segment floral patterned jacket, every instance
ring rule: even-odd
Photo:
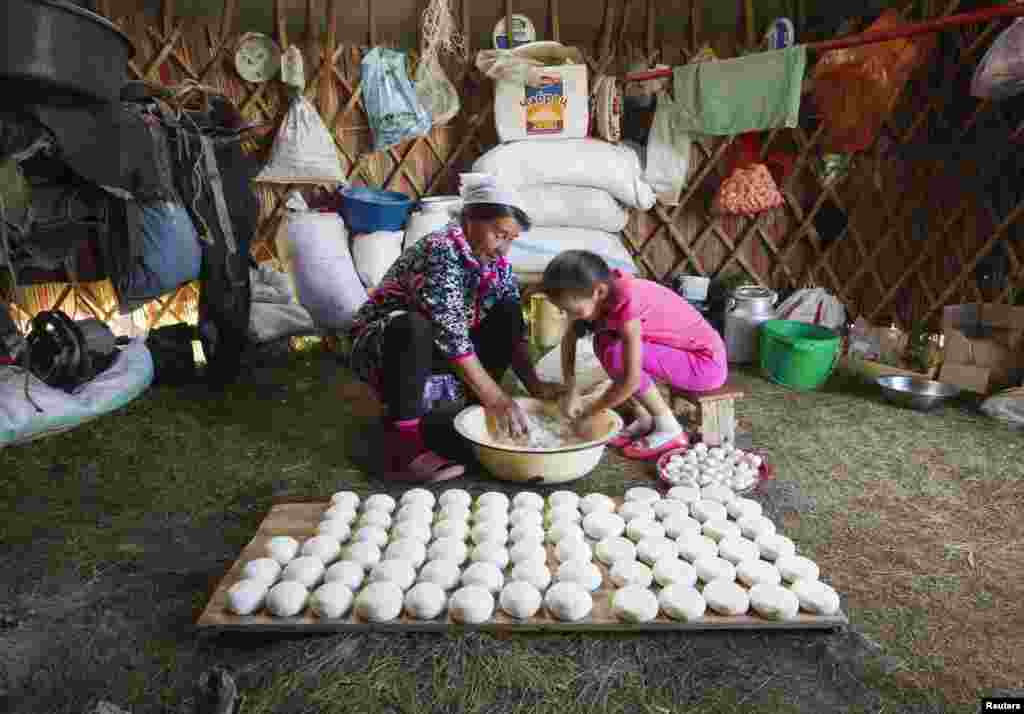
[[[356,314],[347,335],[356,346],[370,331],[383,330],[393,312],[416,312],[430,319],[435,326],[435,343],[441,353],[453,362],[460,362],[476,353],[469,334],[496,304],[508,300],[521,301],[519,283],[506,259],[501,259],[485,266],[474,256],[457,221],[423,238],[403,253],[387,272],[371,298]]]

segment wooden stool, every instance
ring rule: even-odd
[[[716,446],[725,442],[736,443],[735,401],[745,396],[743,390],[727,383],[718,389],[702,393],[680,391],[659,384],[661,390],[668,392],[669,403],[674,413],[693,419],[702,435],[702,440],[710,446]]]

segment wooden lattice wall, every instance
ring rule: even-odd
[[[827,184],[820,169],[822,126],[808,116],[797,129],[768,132],[762,138],[762,156],[776,151],[792,155],[794,168],[782,187],[785,206],[752,219],[710,215],[709,207],[734,138],[694,143],[689,180],[677,206],[659,205],[647,214],[634,212],[623,238],[648,276],[663,279],[683,270],[717,276],[742,270],[751,281],[781,289],[817,284],[840,296],[854,312],[876,321],[935,321],[945,304],[982,299],[1006,303],[1024,284],[1024,251],[1012,241],[1005,242],[1011,269],[1006,286],[985,295],[972,278],[976,267],[1024,213],[1024,203],[1004,216],[993,217],[976,192],[960,191],[973,167],[941,161],[894,160],[891,147],[914,146],[936,126],[957,125],[949,134],[959,138],[1012,120],[1003,106],[971,99],[959,83],[954,91],[942,91],[934,77],[967,77],[1005,20],[950,33],[954,52],[913,79],[887,125],[886,138],[855,158],[843,179]],[[283,47],[292,41],[305,51],[307,92],[336,138],[339,153],[351,183],[388,187],[416,197],[454,192],[457,174],[495,143],[491,84],[463,58],[448,58],[445,69],[460,91],[464,108],[452,123],[386,152],[372,152],[359,81],[360,47],[337,45],[332,29],[345,11],[343,4],[329,0],[326,37],[287,37],[283,15],[279,10],[276,37]],[[137,45],[130,75],[170,84],[192,80],[218,88],[235,101],[248,119],[275,124],[287,108],[279,84],[249,85],[235,74],[231,61],[238,29],[234,0],[227,0],[221,21],[193,23],[175,17],[170,1],[158,23],[146,16],[113,17]],[[648,0],[645,21],[641,12],[625,10],[643,4],[608,1],[594,48],[584,48],[591,74],[623,73],[634,58],[674,65],[686,62],[698,45],[699,27],[695,14],[686,48],[655,45],[656,5]],[[108,284],[30,287],[20,317],[57,305],[80,316],[111,317],[117,310]],[[260,228],[253,250],[258,260],[275,260],[273,239],[281,217],[286,187],[260,187]],[[148,324],[195,320],[196,287],[190,285],[152,304],[138,320]],[[826,241],[817,232],[814,219],[828,202],[849,220],[839,240]],[[647,23],[644,46],[613,41],[632,23]],[[923,242],[912,230],[924,210],[930,231]],[[558,38],[557,3],[553,2],[547,35]],[[748,27],[739,45],[747,44],[754,35]],[[954,0],[943,10],[947,14],[959,9]],[[321,19],[308,17],[307,26],[319,25]],[[371,14],[368,38],[375,33]]]

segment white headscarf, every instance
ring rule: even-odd
[[[523,209],[521,201],[518,195],[513,189],[501,186],[494,175],[485,173],[461,173],[460,178],[460,194],[464,205],[468,205],[484,203],[497,204]]]

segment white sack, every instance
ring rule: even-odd
[[[639,271],[629,252],[625,247],[620,234],[585,229],[566,227],[535,227],[528,232],[524,232],[511,245],[508,258],[515,272],[529,274],[542,273],[550,261],[561,252],[574,249],[590,251],[602,256],[612,269],[619,269],[627,273],[635,274]]]
[[[333,138],[312,103],[301,95],[293,101],[275,139],[270,160],[254,180],[260,182],[287,184],[345,184],[346,182]]]
[[[846,310],[842,303],[823,288],[800,289],[778,306],[775,313],[777,319],[796,321],[820,326],[832,329],[841,329],[846,323]]]
[[[291,213],[283,223],[277,239],[279,256],[292,274],[299,302],[308,310],[318,327],[344,329],[349,325],[354,314],[369,297],[358,277],[349,251],[347,232],[341,217],[334,213]]]
[[[474,163],[472,171],[495,174],[503,183],[520,187],[538,184],[555,184],[590,187],[606,191],[627,206],[648,210],[655,205],[655,197],[651,188],[643,179],[643,171],[636,153],[624,147],[592,139],[573,139],[555,142],[534,142],[526,141],[500,145],[487,152]]]
[[[0,447],[21,443],[69,430],[93,419],[116,410],[131,402],[148,389],[153,380],[154,368],[151,355],[143,340],[135,340],[122,348],[111,366],[88,382],[80,386],[71,394],[47,385],[33,376],[28,375],[28,389],[31,399],[44,410],[41,414],[25,397],[26,371],[13,367],[0,367]]]
[[[598,230],[615,233],[623,230],[628,220],[627,211],[606,191],[589,187],[554,185],[521,186],[518,191],[522,206],[533,224],[537,226],[566,226]]]
[[[379,231],[369,234],[362,234],[354,236],[352,240],[352,255],[359,278],[367,289],[371,289],[377,286],[387,271],[401,255],[404,238],[404,232]]]
[[[314,334],[318,332],[308,311],[299,304],[292,291],[291,279],[288,275],[267,265],[263,265],[257,270],[250,270],[252,297],[249,325],[249,336],[254,342],[262,344],[287,337]]]

